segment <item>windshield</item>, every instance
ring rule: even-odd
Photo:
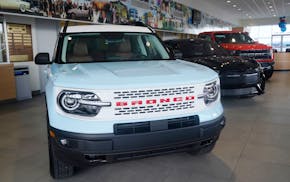
[[[133,33],[93,33],[73,34],[65,36],[64,41],[62,53],[62,61],[66,63],[94,62],[126,61],[137,60],[159,60],[170,59],[169,54],[156,36],[151,34]]]
[[[254,43],[254,41],[249,37],[247,33],[218,33],[219,34],[215,34],[215,39],[218,44],[223,43],[244,43],[248,44],[250,43]]]
[[[212,43],[208,41],[201,41],[197,40],[195,41],[190,40],[186,41],[182,41],[177,45],[176,46],[178,47],[173,47],[173,49],[177,49],[181,51],[184,58],[199,57],[211,56],[215,55],[219,56],[228,55],[228,52],[225,50],[220,46],[214,43]]]

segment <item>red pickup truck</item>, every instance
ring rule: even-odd
[[[272,76],[273,72],[274,59],[272,47],[267,45],[256,42],[249,36],[247,32],[229,31],[215,31],[211,32],[204,32],[199,34],[198,37],[200,38],[207,39],[207,40],[215,42],[220,45],[227,50],[234,56],[239,56],[245,59],[253,59],[260,63],[262,68],[263,68],[266,79],[268,79]]]

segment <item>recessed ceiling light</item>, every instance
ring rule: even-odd
[[[235,3],[233,6],[234,8],[238,6],[236,5]]]
[[[276,17],[276,14],[272,15],[275,17]]]
[[[239,11],[241,11],[241,8],[236,9]]]
[[[273,6],[269,6],[270,9],[274,7]]]
[[[231,1],[229,0],[226,1],[227,3],[231,3]]]

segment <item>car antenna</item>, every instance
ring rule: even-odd
[[[63,29],[63,33],[66,33],[68,25],[69,25],[69,21],[65,21],[65,24]]]

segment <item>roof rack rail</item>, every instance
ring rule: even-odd
[[[139,21],[131,21],[133,22],[122,23],[119,25],[131,25],[136,26],[147,27],[152,33],[156,33],[154,29],[152,27],[148,25],[143,22]]]
[[[150,26],[146,24],[145,23],[140,21],[138,21],[134,22],[135,27],[136,26],[140,26],[147,27],[152,33],[156,33],[154,29]]]

